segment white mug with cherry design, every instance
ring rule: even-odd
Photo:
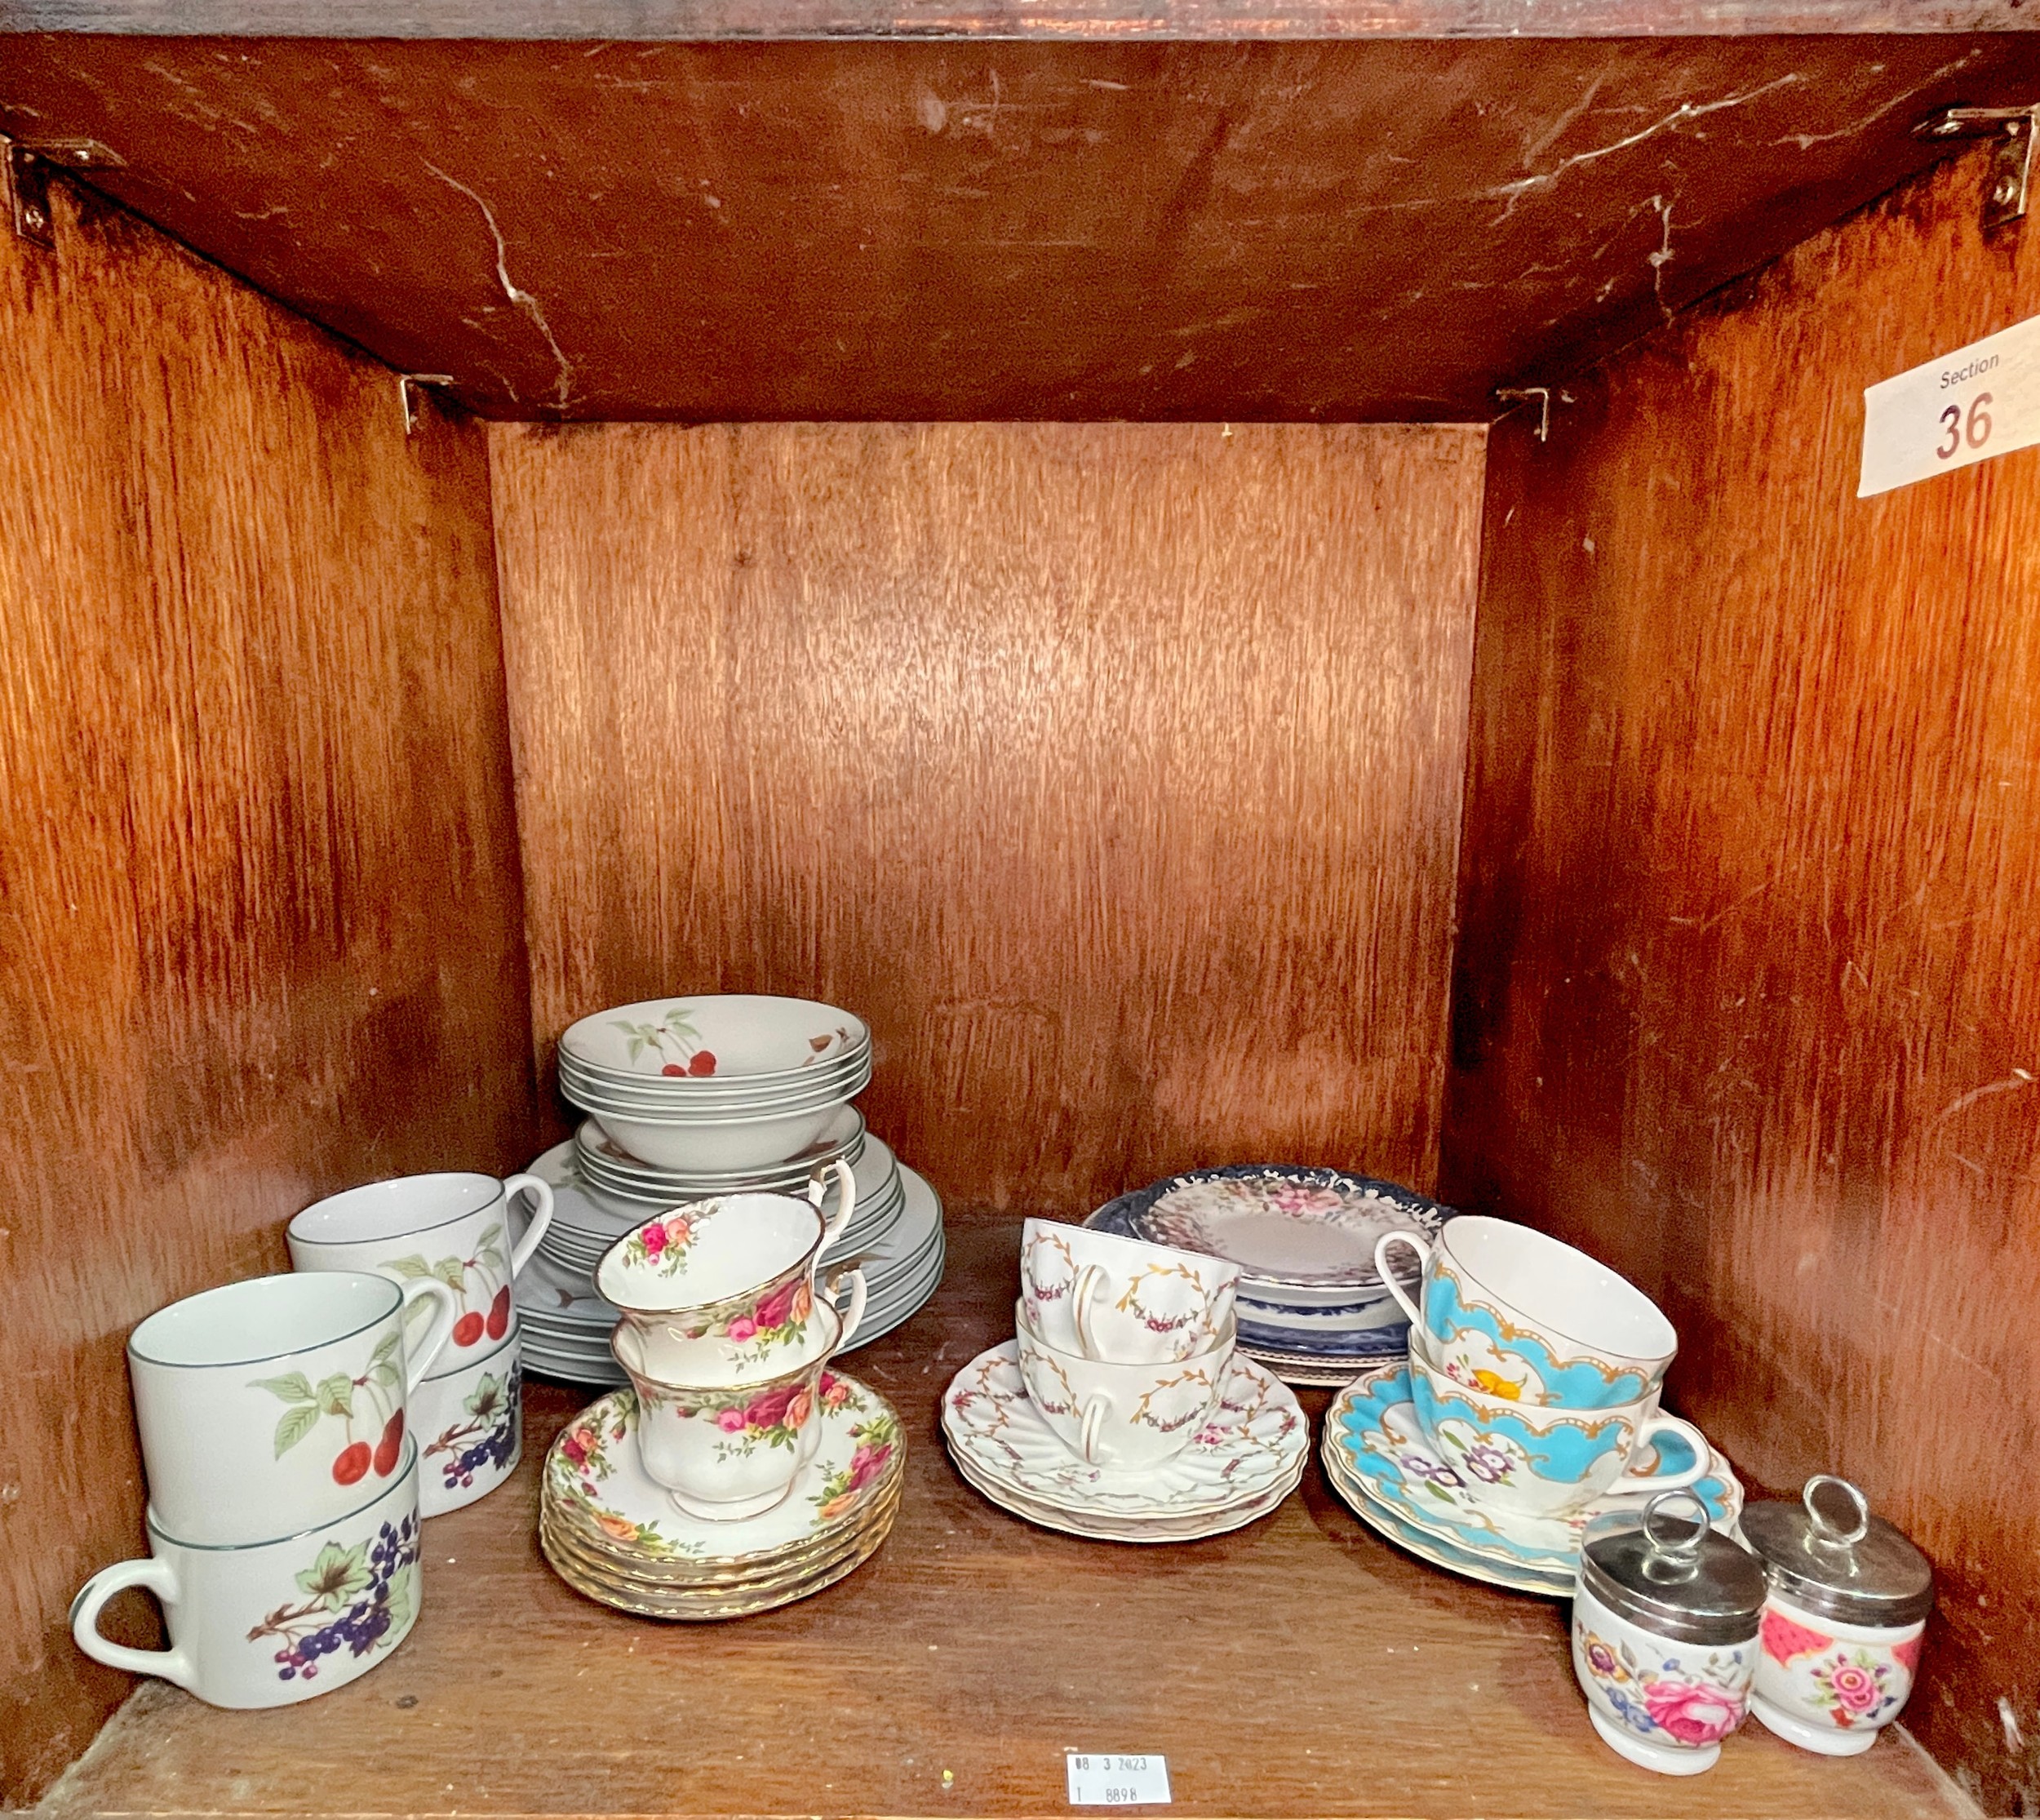
[[[452,1352],[478,1358],[499,1346],[515,1326],[512,1282],[539,1244],[553,1217],[553,1190],[538,1176],[521,1173],[503,1179],[477,1172],[447,1171],[399,1177],[342,1192],[311,1205],[292,1219],[286,1234],[294,1267],[298,1271],[374,1271],[401,1283],[434,1277],[446,1284],[459,1303],[451,1338]],[[531,1218],[513,1247],[510,1241],[509,1202],[521,1193],[530,1196]]]
[[[381,1275],[355,1272],[320,1272],[262,1277],[224,1285],[173,1303],[148,1317],[130,1335],[127,1353],[152,1509],[161,1530],[184,1544],[241,1546],[294,1534],[345,1516],[401,1468],[408,1398],[446,1343],[458,1312],[451,1289],[436,1276],[400,1285]],[[435,1304],[415,1344],[406,1346],[406,1307],[420,1300]]]

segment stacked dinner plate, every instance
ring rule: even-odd
[[[1323,1168],[1247,1165],[1186,1172],[1111,1201],[1084,1223],[1096,1229],[1230,1260],[1241,1267],[1235,1306],[1239,1347],[1292,1384],[1340,1387],[1370,1365],[1406,1356],[1408,1324],[1373,1264],[1374,1243],[1385,1232],[1404,1230],[1427,1239],[1435,1236],[1452,1210],[1395,1184]]]
[[[590,1112],[622,1152],[656,1169],[690,1179],[776,1169],[815,1143],[871,1076],[871,1046],[868,1028],[852,1014],[815,1001],[755,995],[700,995],[618,1006],[576,1022],[562,1034],[558,1048],[559,1085],[564,1099]]]
[[[548,1377],[591,1385],[620,1384],[624,1379],[608,1347],[619,1312],[596,1293],[592,1278],[604,1251],[634,1227],[675,1205],[733,1191],[737,1184],[698,1185],[668,1178],[666,1191],[639,1200],[592,1181],[590,1152],[605,1147],[599,1129],[585,1126],[575,1139],[543,1152],[530,1167],[554,1189],[554,1218],[539,1248],[517,1280],[515,1292],[528,1368]],[[805,1192],[811,1170],[826,1167],[839,1156],[851,1161],[858,1191],[850,1224],[822,1260],[825,1270],[861,1263],[867,1285],[867,1310],[849,1349],[867,1343],[907,1321],[925,1304],[940,1282],[946,1257],[941,1201],[925,1178],[898,1164],[889,1146],[868,1134],[853,1109],[836,1129],[844,1147],[832,1155],[810,1154],[792,1180],[756,1183],[792,1192]],[[641,1165],[632,1186],[645,1186]],[[628,1172],[611,1172],[612,1184]]]
[[[602,1604],[641,1616],[686,1621],[724,1619],[766,1610],[811,1595],[842,1578],[875,1553],[889,1530],[899,1506],[905,1451],[896,1413],[877,1393],[849,1377],[824,1373],[821,1381],[822,1442],[813,1460],[797,1476],[787,1497],[768,1512],[739,1521],[705,1521],[682,1514],[663,1489],[644,1473],[635,1439],[637,1406],[629,1389],[610,1392],[573,1419],[554,1441],[541,1480],[540,1541],[549,1565],[575,1590]]]

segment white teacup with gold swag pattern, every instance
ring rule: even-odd
[[[1128,1364],[1093,1361],[1050,1347],[1031,1329],[1025,1302],[1016,1307],[1016,1334],[1021,1377],[1032,1404],[1053,1433],[1084,1464],[1111,1469],[1141,1469],[1167,1460],[1186,1449],[1217,1403],[1235,1350],[1228,1338],[1213,1349],[1186,1360]]]
[[[1031,1218],[1024,1223],[1021,1265],[1022,1302],[1034,1331],[1051,1347],[1095,1361],[1130,1363],[1180,1360],[1212,1350],[1232,1316],[1240,1266],[1227,1261],[1058,1222]]]
[[[453,1291],[436,1277],[403,1285],[367,1272],[314,1272],[268,1276],[226,1285],[174,1303],[143,1321],[129,1338],[127,1353],[152,1510],[162,1532],[182,1545],[238,1546],[289,1536],[345,1516],[401,1470],[408,1399],[445,1344],[457,1313]],[[423,1299],[437,1305],[415,1350],[406,1350],[403,1312],[407,1303]]]

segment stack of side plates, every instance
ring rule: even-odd
[[[555,1191],[554,1217],[540,1246],[517,1279],[515,1292],[528,1369],[548,1377],[595,1386],[625,1382],[609,1349],[609,1337],[621,1316],[596,1290],[592,1276],[607,1248],[636,1225],[679,1202],[619,1205],[605,1191],[600,1204],[581,1174],[582,1150],[578,1139],[553,1147],[530,1165]],[[931,1186],[916,1173],[899,1165],[888,1145],[863,1133],[859,1121],[858,1135],[863,1147],[854,1169],[859,1190],[850,1225],[822,1259],[826,1270],[862,1267],[868,1290],[865,1316],[847,1351],[869,1343],[909,1319],[927,1302],[941,1281],[946,1255],[942,1205]]]
[[[1374,1266],[1373,1247],[1382,1233],[1400,1230],[1432,1238],[1451,1210],[1395,1184],[1323,1168],[1248,1165],[1187,1172],[1111,1201],[1084,1223],[1098,1230],[1229,1260],[1241,1267],[1235,1307],[1240,1347],[1293,1384],[1341,1386],[1369,1365],[1406,1356],[1408,1324]]]
[[[541,1480],[540,1540],[547,1560],[568,1584],[592,1600],[636,1615],[686,1622],[722,1619],[764,1611],[811,1595],[842,1578],[875,1553],[889,1532],[899,1507],[905,1451],[897,1414],[881,1396],[856,1380],[838,1374],[823,1378],[821,1445],[780,1505],[741,1522],[707,1522],[684,1515],[643,1470],[636,1443],[636,1404],[630,1390],[610,1392],[568,1423],[549,1450]]]

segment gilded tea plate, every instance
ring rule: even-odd
[[[1291,1476],[1308,1449],[1307,1427],[1293,1392],[1253,1360],[1236,1352],[1229,1365],[1217,1406],[1182,1452],[1154,1467],[1135,1472],[1088,1466],[1067,1449],[1034,1407],[1021,1378],[1016,1342],[1009,1340],[987,1351],[960,1371],[944,1394],[941,1423],[951,1450],[979,1478],[1032,1498],[1087,1516],[1141,1517],[1210,1511],[1279,1485]]]

